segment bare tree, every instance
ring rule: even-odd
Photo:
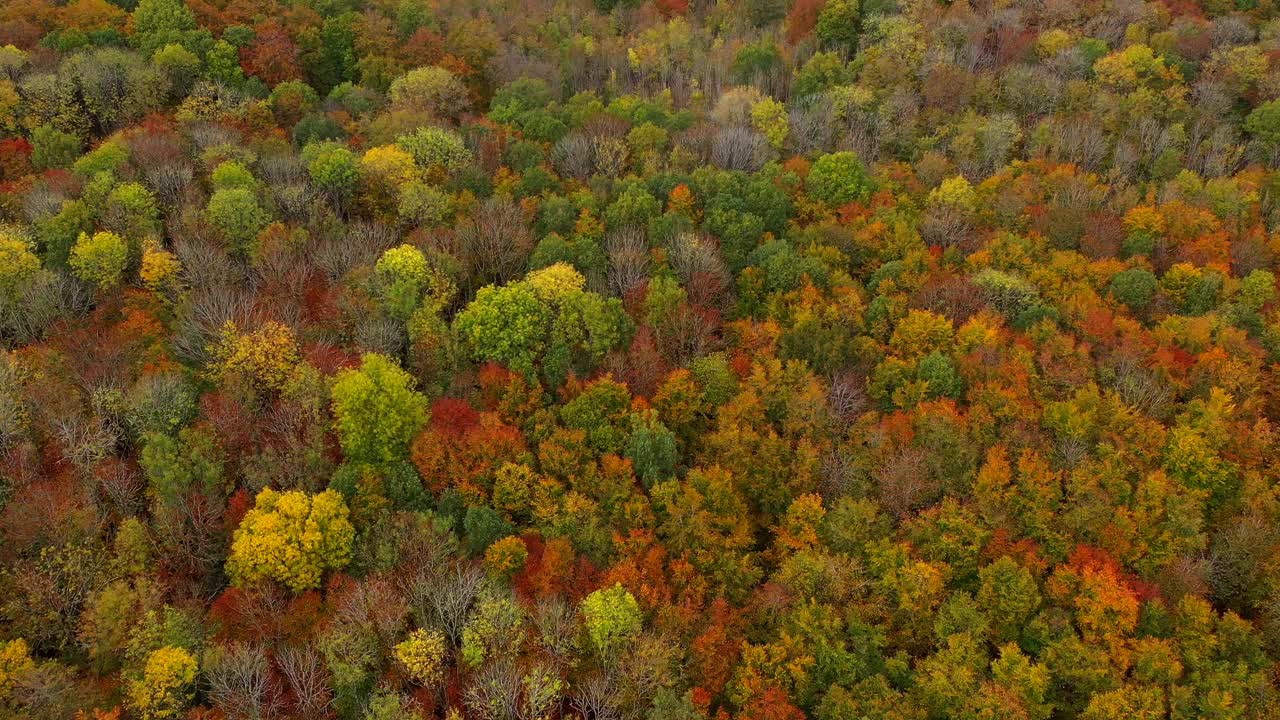
[[[831,146],[834,136],[834,109],[829,99],[823,95],[816,95],[796,102],[789,115],[789,132],[788,141],[793,151],[802,155],[818,152]]]
[[[283,704],[279,690],[272,678],[270,663],[263,646],[236,643],[225,647],[215,647],[206,653],[202,667],[202,674],[207,684],[207,694],[212,703],[230,720],[267,720],[282,716]]]
[[[604,246],[609,259],[608,276],[609,291],[618,296],[623,296],[646,280],[649,274],[650,254],[644,231],[639,228],[628,227],[612,230],[605,236]]]
[[[669,242],[667,257],[668,262],[687,289],[700,275],[719,279],[727,288],[730,277],[730,273],[719,253],[714,240],[706,236],[693,233],[680,233]]]
[[[556,143],[552,150],[551,157],[552,167],[562,176],[584,181],[591,177],[595,170],[595,144],[590,137],[580,132],[571,132]]]
[[[475,287],[490,283],[504,283],[522,274],[534,244],[533,237],[526,225],[520,207],[508,199],[496,197],[487,200],[477,209],[473,217],[458,225],[455,241],[462,257],[469,267],[469,278]]]
[[[319,720],[330,716],[333,698],[330,688],[330,678],[319,653],[310,644],[300,647],[286,647],[276,654],[276,664],[284,678],[289,691],[291,711],[291,715],[306,720]]]
[[[594,673],[576,684],[569,697],[570,706],[586,720],[622,720],[620,693],[615,682],[608,676],[601,673]]]
[[[226,322],[231,321],[242,327],[253,326],[256,313],[253,296],[238,288],[222,283],[194,288],[177,314],[173,340],[175,349],[181,357],[191,362],[202,363],[207,360],[209,348]]]
[[[513,660],[504,660],[486,665],[477,675],[465,694],[465,703],[472,716],[484,720],[519,720],[521,685],[521,676]]]
[[[185,157],[173,133],[143,133],[129,139],[130,155],[134,162],[141,170],[143,177],[164,204],[171,207],[177,204],[183,189],[194,177],[194,167]]]
[[[712,142],[711,153],[711,162],[722,169],[755,172],[769,159],[770,150],[767,139],[760,133],[745,127],[728,127],[719,131]]]
[[[21,196],[23,213],[27,221],[34,224],[57,214],[62,208],[63,204],[69,200],[65,193],[50,187],[47,182],[37,182]]]
[[[559,668],[566,669],[572,664],[579,649],[577,641],[579,627],[577,612],[571,605],[558,598],[543,598],[536,603],[532,615],[534,624],[538,631],[539,642]]]
[[[482,569],[475,565],[462,560],[455,560],[451,566],[438,575],[420,577],[415,581],[408,594],[411,609],[419,625],[440,627],[456,646],[460,645],[462,633],[471,606],[479,594],[485,582],[485,575]]]

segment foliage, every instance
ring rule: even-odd
[[[26,242],[18,238],[0,234],[0,292],[9,297],[15,296],[27,281],[31,279],[41,267],[40,259],[30,250]]]
[[[409,676],[417,683],[425,687],[433,687],[439,684],[443,678],[444,664],[447,650],[445,637],[441,632],[422,629],[416,629],[410,633],[407,639],[397,644],[394,649],[395,657],[404,667]]]
[[[623,645],[636,637],[642,627],[642,618],[640,608],[634,596],[619,584],[615,584],[612,588],[592,592],[582,602],[582,610],[588,635],[595,649],[602,654],[607,655],[616,651]]]
[[[140,718],[147,720],[180,717],[193,698],[198,666],[196,660],[186,649],[175,647],[163,647],[152,652],[147,658],[142,677],[128,686],[128,702]]]
[[[334,380],[331,396],[336,431],[345,456],[350,461],[377,464],[407,459],[409,443],[428,421],[427,400],[413,388],[414,379],[387,356],[373,353],[362,356],[360,367],[343,370]]]
[[[368,718],[682,720],[1280,718],[1280,508],[1274,488],[1280,333],[1280,73],[1280,6],[1272,0],[940,3],[889,0],[396,1],[13,0],[0,6],[0,718]]]
[[[871,181],[860,159],[853,152],[843,151],[820,156],[814,163],[806,180],[806,189],[813,199],[835,207],[854,201],[865,199],[871,190]]]
[[[129,248],[127,242],[117,234],[103,231],[95,233],[91,236],[83,232],[70,252],[70,265],[77,277],[102,289],[109,289],[120,283],[128,263]]]
[[[268,322],[250,333],[241,333],[234,324],[229,321],[221,330],[220,336],[213,350],[213,373],[216,378],[225,379],[230,376],[238,376],[247,379],[259,390],[265,392],[278,392],[284,389],[300,359],[296,338],[291,328],[276,322]]]
[[[278,581],[295,591],[316,588],[326,570],[344,568],[351,558],[354,530],[348,519],[347,506],[337,492],[328,490],[313,496],[297,491],[280,493],[265,488],[256,497],[254,507],[245,516],[236,530],[227,564],[227,571],[234,584],[245,586],[269,579]]]

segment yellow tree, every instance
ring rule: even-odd
[[[355,531],[349,519],[349,511],[341,495],[332,489],[312,496],[300,491],[280,493],[268,488],[258,494],[254,508],[248,512],[235,532],[230,556],[227,562],[227,571],[234,585],[243,586],[266,580],[277,580],[297,592],[318,587],[324,571],[340,569],[350,562]]]

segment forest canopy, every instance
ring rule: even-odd
[[[0,718],[47,720],[1262,720],[1280,717],[1280,417],[1280,4],[1272,0],[0,0]]]

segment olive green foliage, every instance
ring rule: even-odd
[[[631,640],[641,631],[643,617],[635,597],[618,583],[612,587],[592,592],[582,602],[581,608],[584,618],[587,632],[594,648],[602,654],[611,654]]]
[[[128,244],[123,238],[113,232],[99,232],[90,236],[82,232],[71,252],[70,257],[70,266],[77,277],[102,289],[108,289],[120,283],[128,263]]]
[[[853,152],[843,151],[821,156],[815,161],[806,181],[806,189],[814,199],[832,206],[839,206],[851,202],[866,199],[873,186],[862,161]]]
[[[606,299],[595,293],[582,289],[583,277],[567,266],[558,265],[531,273],[525,280],[498,287],[491,286],[480,289],[475,299],[456,316],[454,326],[476,359],[496,361],[530,377],[540,376],[552,386],[561,384],[571,369],[588,369],[601,360],[608,351],[621,345],[631,333],[631,325],[617,298]]]
[[[346,459],[358,463],[381,464],[407,459],[410,442],[425,425],[429,417],[426,398],[414,389],[415,381],[392,358],[371,352],[362,357],[360,367],[341,371],[334,380],[331,393],[334,428]]]

